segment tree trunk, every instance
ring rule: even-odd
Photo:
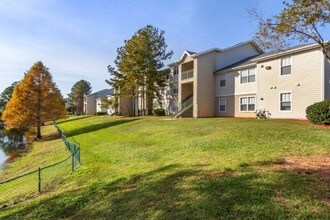
[[[38,123],[37,130],[36,140],[41,140],[42,136],[41,135],[41,125],[39,124]]]

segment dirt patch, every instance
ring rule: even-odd
[[[303,174],[316,175],[320,176],[327,179],[327,181],[330,181],[330,155],[324,155],[320,156],[312,156],[308,157],[296,156],[285,157],[281,163],[273,164],[270,166],[273,168],[279,169],[283,169]]]
[[[303,120],[291,119],[287,119],[294,122],[296,122],[306,124],[312,126],[323,128],[330,129],[330,125],[318,125],[311,122],[307,120]]]

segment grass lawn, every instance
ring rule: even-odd
[[[56,191],[45,193],[38,197],[0,209],[0,218],[17,219],[40,219],[59,218],[82,219],[215,219],[239,219],[243,218],[262,219],[304,219],[309,218],[330,219],[329,192],[329,178],[309,173],[276,168],[276,164],[282,161],[284,157],[301,156],[330,155],[330,129],[292,121],[219,118],[167,120],[167,117],[129,118],[102,116],[94,117],[75,117],[59,122],[59,125],[70,139],[80,143],[82,165],[77,171],[65,179]],[[8,175],[21,171],[26,166],[36,166],[43,157],[43,151],[51,146],[59,144],[57,139],[37,143],[31,153],[15,162],[4,171]],[[55,146],[49,160],[57,160],[63,151]],[[47,126],[48,132],[56,130],[52,127]]]

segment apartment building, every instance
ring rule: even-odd
[[[111,99],[113,94],[114,94],[114,90],[112,89],[106,89],[87,95],[84,96],[84,105],[83,109],[85,114],[88,115],[92,115],[97,112],[107,112],[108,114],[112,114],[116,112],[116,110],[112,108],[107,109],[109,108],[102,107],[102,99],[108,98],[106,99]]]
[[[262,109],[269,112],[271,118],[306,119],[305,113],[306,107],[314,103],[330,98],[330,64],[325,58],[317,44],[307,44],[294,47],[284,51],[280,51],[264,53],[258,46],[251,41],[247,41],[224,49],[216,48],[198,53],[185,51],[179,59],[169,65],[172,71],[171,78],[175,78],[170,87],[177,88],[177,94],[173,92],[172,96],[178,101],[171,104],[172,109],[176,105],[177,110],[174,116],[208,117],[220,116],[229,117],[256,117],[256,112]]]

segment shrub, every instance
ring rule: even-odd
[[[307,107],[306,111],[307,119],[315,124],[330,124],[330,100],[326,100],[326,101],[319,102],[314,104]]]
[[[107,115],[107,112],[95,112],[94,115],[96,116]]]
[[[165,116],[166,114],[165,115],[165,110],[163,109],[154,109],[152,113],[154,114],[152,115],[159,116]]]

